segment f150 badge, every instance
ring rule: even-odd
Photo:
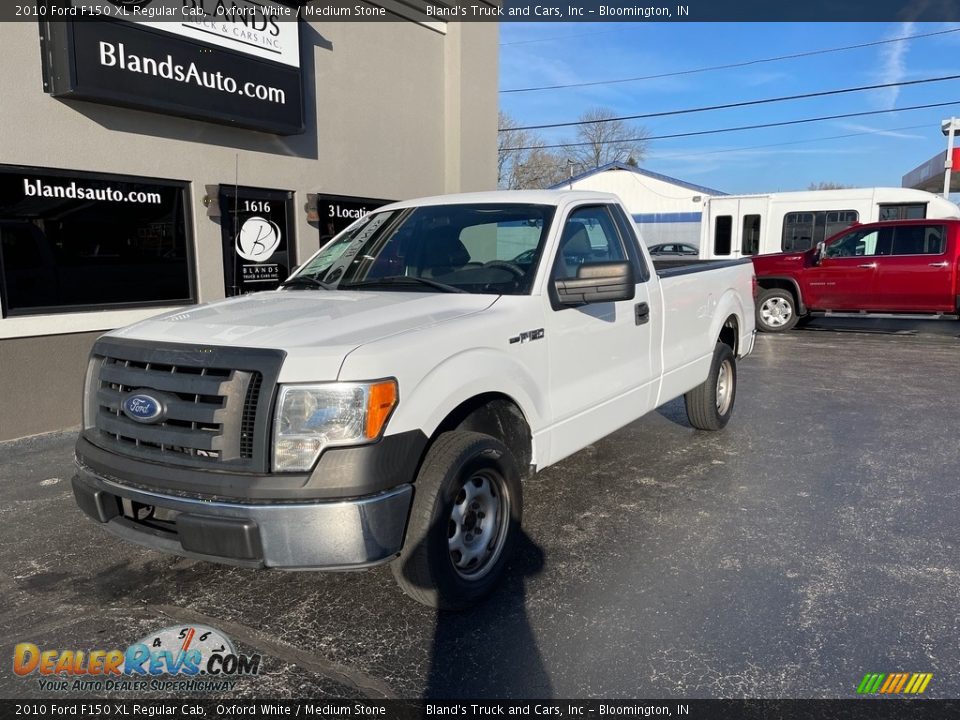
[[[543,328],[522,332],[519,335],[509,338],[509,344],[524,343],[544,338],[545,332]]]

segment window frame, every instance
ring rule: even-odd
[[[891,254],[883,257],[897,258],[910,257],[917,257],[934,258],[947,255],[947,239],[948,235],[946,226],[941,223],[932,222],[917,226],[926,229],[932,227],[940,228],[941,232],[941,242],[942,248],[940,252],[936,253],[910,253],[900,254],[893,252],[896,246],[896,236],[897,232],[908,227],[915,227],[913,226],[896,226],[892,229],[894,234],[891,244]]]
[[[189,297],[180,299],[64,305],[34,306],[27,308],[10,308],[7,283],[7,269],[1,244],[0,247],[0,315],[3,319],[84,313],[103,311],[182,307],[197,304],[199,287],[192,198],[192,182],[184,180],[96,172],[13,164],[0,164],[0,174],[35,174],[71,181],[82,181],[149,184],[171,187],[180,192],[180,198],[183,211],[183,223]],[[0,214],[0,220],[31,222],[27,219]]]
[[[795,252],[799,253],[806,252],[815,247],[821,242],[847,230],[854,225],[860,222],[860,214],[858,210],[850,208],[843,209],[817,210],[789,210],[784,212],[781,224],[781,252]],[[787,236],[788,219],[792,215],[807,215],[812,215],[812,219],[810,235],[810,246],[803,248],[793,248],[789,249],[785,248]],[[851,213],[856,217],[850,224],[828,235],[826,231],[828,226],[827,217],[830,213]],[[800,223],[792,223],[795,225]]]
[[[927,214],[929,203],[923,202],[892,202],[890,203],[878,203],[878,210],[877,217],[878,221],[920,220],[925,220],[928,218]],[[905,211],[909,208],[915,207],[920,207],[923,211],[923,216],[916,218],[909,218],[904,216]],[[885,209],[897,208],[897,217],[889,218],[881,217]]]
[[[734,226],[732,214],[716,215],[714,219],[713,246],[713,253],[715,256],[730,257],[733,253],[733,232]],[[720,224],[720,220],[726,220],[728,223],[726,242],[726,252],[719,252]]]
[[[742,216],[741,241],[741,246],[740,251],[741,255],[753,256],[760,254],[760,247],[762,239],[762,233],[763,217],[761,213],[747,213]],[[755,248],[751,253],[746,247],[746,237],[748,228],[747,223],[749,218],[756,218],[756,231],[757,235],[755,240]]]
[[[623,252],[624,260],[609,262],[630,262],[636,270],[636,265],[629,249],[629,243],[625,242],[614,212],[611,211],[612,204],[600,203],[589,203],[571,207],[567,211],[562,224],[559,228],[559,233],[556,246],[550,267],[548,281],[553,292],[553,282],[558,279],[557,274],[557,268],[561,250],[560,243],[567,229],[567,225],[576,213],[584,210],[597,209],[606,211],[611,222],[611,226]]]

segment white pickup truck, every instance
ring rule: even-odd
[[[712,431],[724,428],[734,408],[738,359],[751,352],[754,341],[754,275],[750,260],[683,263],[657,271],[617,197],[593,192],[511,191],[446,196],[395,203],[371,213],[328,242],[276,291],[251,294],[163,315],[102,336],[92,350],[85,383],[83,427],[76,448],[78,470],[72,484],[79,507],[117,535],[159,550],[239,566],[296,569],[357,569],[391,561],[396,579],[410,597],[437,608],[462,608],[489,593],[501,575],[522,522],[522,477],[544,469],[682,394],[692,426]]]

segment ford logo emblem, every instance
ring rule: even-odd
[[[130,395],[123,400],[121,407],[124,414],[129,418],[137,422],[144,423],[155,423],[161,420],[165,409],[162,401],[150,395],[143,393],[136,393]]]

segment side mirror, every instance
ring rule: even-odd
[[[628,261],[618,262],[595,263],[582,265],[577,269],[577,278],[559,279],[555,280],[555,288],[559,305],[572,306],[595,303],[624,301],[633,299],[635,295],[635,282],[632,264]]]
[[[819,264],[822,259],[824,255],[825,249],[825,242],[821,241],[817,243],[816,248],[814,255],[814,264]]]

